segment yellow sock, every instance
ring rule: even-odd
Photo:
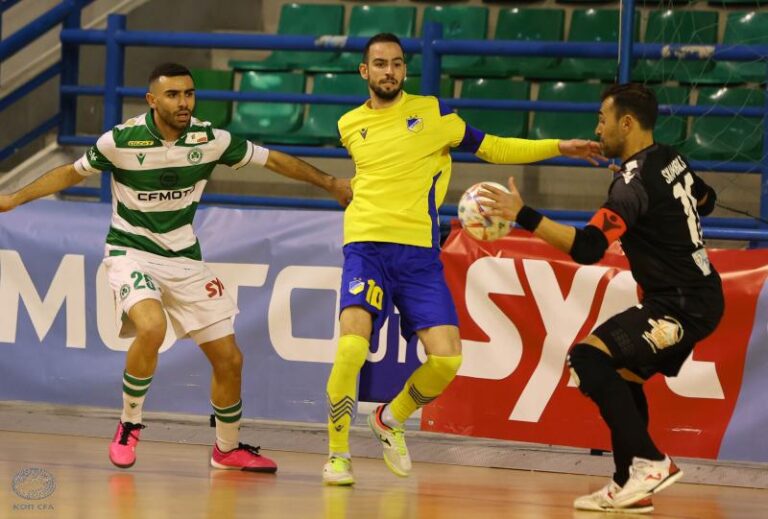
[[[356,335],[345,335],[340,338],[334,364],[327,385],[327,394],[329,411],[328,428],[330,453],[346,453],[350,452],[349,443],[349,428],[353,411],[356,404],[356,390],[358,375],[366,359],[369,349],[369,339]]]
[[[402,390],[389,405],[392,415],[398,422],[403,423],[411,416],[416,409],[427,404],[439,396],[454,378],[461,364],[462,355],[450,356],[444,356],[428,355],[427,361],[410,376]]]

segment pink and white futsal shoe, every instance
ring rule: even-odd
[[[120,468],[129,468],[133,466],[136,460],[136,445],[138,444],[141,430],[146,427],[142,424],[136,424],[129,422],[119,422],[117,430],[109,448],[109,457],[111,462],[116,466]]]
[[[227,470],[240,470],[253,472],[274,473],[277,471],[277,464],[272,460],[259,454],[260,447],[254,447],[240,442],[237,448],[227,452],[222,452],[215,443],[214,445],[210,463],[215,468]]]

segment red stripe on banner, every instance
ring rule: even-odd
[[[609,449],[609,436],[594,404],[570,385],[564,358],[570,345],[590,332],[600,322],[636,303],[639,295],[618,242],[611,246],[599,265],[583,266],[528,233],[514,232],[504,239],[481,243],[455,228],[442,250],[446,277],[456,302],[464,348],[464,364],[457,378],[442,396],[423,410],[422,429],[474,436],[603,449]],[[768,274],[768,251],[709,250],[710,259],[722,275],[726,297],[726,311],[717,331],[697,346],[692,358],[674,380],[656,376],[646,386],[651,412],[651,431],[661,449],[675,455],[715,458],[738,397],[758,293]]]

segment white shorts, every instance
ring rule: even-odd
[[[115,296],[120,337],[131,337],[135,335],[135,327],[127,315],[132,306],[145,299],[154,299],[161,302],[179,339],[188,337],[190,333],[231,318],[238,313],[238,309],[219,279],[214,275],[204,262],[183,258],[168,258],[132,249],[108,250],[104,262],[108,280]]]

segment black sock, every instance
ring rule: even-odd
[[[569,362],[579,378],[581,390],[596,403],[604,420],[610,429],[614,452],[614,458],[618,458],[615,477],[616,483],[622,485],[626,482],[624,474],[628,474],[628,468],[633,456],[653,460],[661,460],[665,457],[656,447],[647,431],[647,405],[643,394],[639,403],[640,395],[624,380],[620,377],[612,363],[612,358],[596,348],[583,344],[578,344],[570,351]]]
[[[619,485],[623,487],[629,478],[629,468],[632,462],[632,455],[630,449],[623,445],[618,435],[612,432],[611,437],[613,449],[613,455],[615,466],[615,472],[612,479]],[[648,407],[647,400],[644,393],[642,384],[625,381],[632,395],[633,399],[647,430],[649,419]]]

